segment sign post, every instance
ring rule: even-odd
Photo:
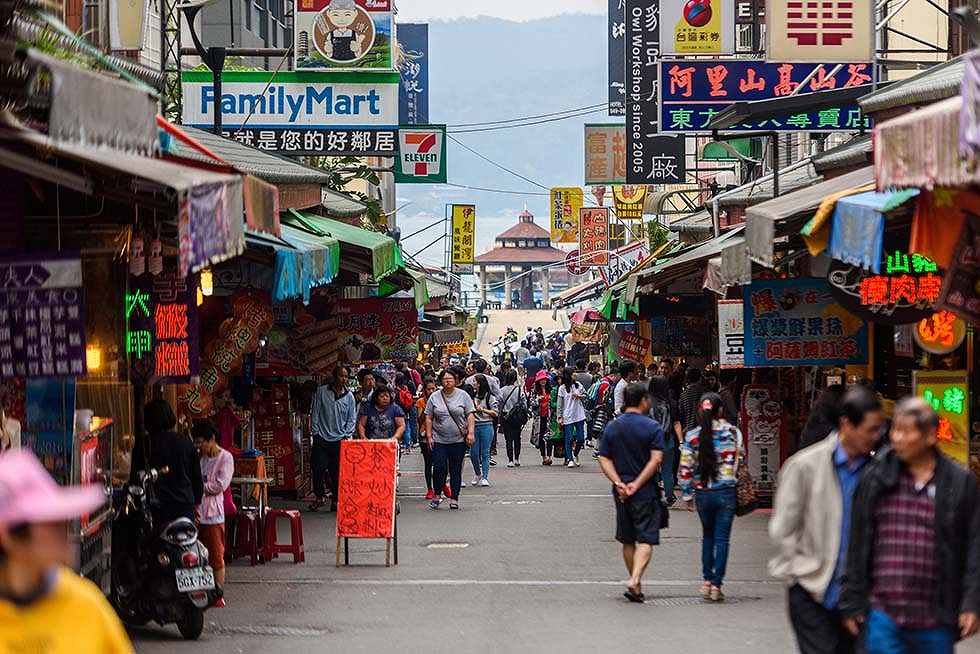
[[[341,565],[341,539],[344,546],[344,564],[349,566],[349,538],[374,539],[386,539],[385,565],[390,568],[392,547],[394,543],[394,565],[398,564],[396,504],[397,469],[397,442],[393,439],[381,440],[344,440],[341,445],[341,453],[336,526],[336,567]]]

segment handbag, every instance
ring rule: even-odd
[[[735,514],[739,517],[747,515],[755,510],[758,505],[758,488],[747,466],[740,465],[741,455],[741,438],[739,438],[736,449],[735,471],[736,477],[736,509]]]

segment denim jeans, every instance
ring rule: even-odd
[[[450,488],[452,495],[451,499],[459,499],[460,491],[462,484],[462,466],[466,450],[466,442],[459,442],[451,444],[434,443],[432,450],[433,480],[433,489],[437,494],[441,493],[448,475]]]
[[[703,579],[718,587],[722,586],[726,570],[729,551],[730,535],[736,508],[736,492],[734,487],[710,490],[695,490],[695,500],[698,514],[702,524],[703,533],[702,542],[702,563]]]
[[[415,412],[414,410],[410,412],[406,412],[405,421],[405,429],[403,433],[401,447],[408,447],[414,442],[413,433],[417,424],[417,418],[413,419],[412,416]]]
[[[675,482],[673,474],[674,463],[674,459],[677,455],[677,449],[675,441],[672,437],[666,437],[663,453],[663,460],[658,474],[663,482],[667,502],[672,503],[675,498],[674,490],[675,486]]]
[[[566,461],[576,458],[584,443],[585,433],[585,420],[563,425],[564,445],[564,453]]]
[[[490,465],[490,453],[491,445],[494,435],[493,424],[488,422],[477,422],[475,426],[474,443],[470,449],[470,457],[475,475],[484,479],[488,478]]]
[[[872,609],[866,622],[866,654],[953,654],[956,635],[952,629],[945,627],[940,627],[925,629],[911,629],[900,627],[892,618],[882,611]]]

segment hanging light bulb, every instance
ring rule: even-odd
[[[200,271],[200,290],[204,296],[211,296],[214,290],[213,283],[213,276],[210,268],[206,268]]]
[[[150,242],[150,254],[148,260],[147,267],[150,274],[155,276],[160,274],[163,269],[162,244],[159,235]]]
[[[134,276],[141,276],[145,271],[145,265],[146,261],[144,251],[144,241],[142,235],[134,236],[131,241],[130,252],[130,273]]]
[[[102,348],[96,344],[89,344],[86,348],[86,359],[87,369],[89,372],[98,371],[102,365]]]

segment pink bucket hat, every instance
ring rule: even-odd
[[[0,455],[0,525],[51,522],[73,519],[96,509],[107,500],[104,489],[96,485],[65,487],[59,486],[30,451],[16,450]]]
[[[534,380],[535,382],[544,380],[548,380],[548,373],[544,370],[539,370],[536,374]]]

